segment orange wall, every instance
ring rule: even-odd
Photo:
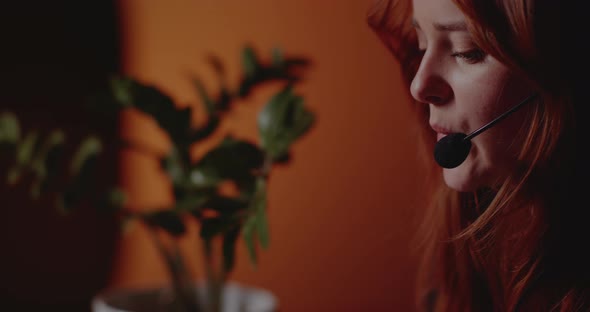
[[[244,247],[239,246],[238,264],[232,279],[272,290],[281,302],[282,311],[411,311],[414,264],[409,240],[421,206],[419,189],[421,184],[409,117],[397,65],[366,24],[364,17],[371,1],[312,0],[282,1],[265,0],[167,1],[121,0],[124,39],[124,66],[126,73],[159,86],[181,104],[199,103],[187,77],[188,72],[203,78],[210,89],[215,87],[214,75],[205,59],[207,53],[217,54],[228,66],[229,76],[236,78],[239,71],[239,53],[243,44],[250,41],[264,58],[273,46],[279,46],[289,53],[306,55],[314,61],[307,80],[299,89],[317,116],[317,123],[312,132],[294,146],[293,161],[289,166],[277,168],[271,175],[269,199],[270,249],[259,253],[260,265],[256,271],[249,264]],[[133,227],[120,243],[112,286],[140,286],[162,283],[165,279],[163,266],[141,227]],[[123,154],[122,184],[130,191],[131,204],[153,206],[169,203],[171,199],[165,182],[158,173],[156,159],[130,152]],[[165,140],[150,121],[137,116],[128,116],[122,135],[149,142],[158,148],[166,148]],[[255,136],[254,114],[272,90],[265,89],[252,99],[255,104],[242,108],[228,128],[236,130],[246,137]],[[183,241],[188,257],[198,262],[198,254],[190,250],[195,244],[191,237]]]

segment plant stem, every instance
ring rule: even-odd
[[[208,308],[207,311],[210,312],[221,312],[221,303],[222,289],[223,283],[222,276],[218,276],[215,272],[215,268],[212,257],[212,241],[203,241],[203,250],[205,257],[205,266],[207,277],[206,285],[208,302],[207,303]]]
[[[172,283],[174,293],[184,311],[189,312],[199,312],[201,311],[195,290],[189,278],[181,257],[178,247],[175,245],[172,252],[166,248],[154,229],[149,228],[149,232],[158,250],[165,261]]]

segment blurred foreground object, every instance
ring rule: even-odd
[[[35,199],[48,192],[56,194],[57,205],[62,213],[70,213],[85,205],[93,206],[102,212],[115,214],[124,225],[138,221],[148,226],[153,241],[165,262],[170,276],[171,288],[145,291],[114,291],[97,294],[92,308],[98,311],[141,311],[153,309],[171,311],[229,311],[231,305],[251,311],[272,311],[278,309],[278,304],[271,293],[228,282],[228,276],[234,268],[236,241],[242,236],[254,266],[257,261],[257,245],[265,249],[269,247],[269,233],[266,214],[268,176],[274,164],[287,164],[290,160],[290,147],[310,130],[314,123],[314,115],[305,106],[303,97],[294,92],[294,86],[302,81],[302,70],[310,64],[306,58],[285,58],[279,49],[273,49],[271,61],[262,62],[251,47],[247,46],[242,51],[243,76],[236,89],[232,90],[226,84],[223,64],[216,58],[211,56],[210,61],[220,79],[220,90],[213,96],[208,94],[200,81],[194,78],[194,84],[207,114],[205,123],[196,126],[192,125],[192,107],[178,107],[170,97],[154,86],[145,84],[130,77],[111,77],[109,90],[91,98],[90,107],[97,115],[106,120],[116,120],[122,110],[133,109],[150,116],[166,134],[172,143],[170,151],[164,155],[160,155],[134,143],[122,140],[112,141],[90,134],[77,145],[72,157],[63,153],[67,146],[67,134],[60,129],[42,133],[23,132],[15,115],[7,112],[0,116],[0,142],[3,156],[11,165],[7,175],[8,184],[13,185],[23,181],[30,184],[30,195]],[[101,187],[96,184],[96,174],[99,169],[102,151],[106,148],[132,148],[159,158],[162,170],[170,181],[175,201],[171,207],[145,207],[138,209],[125,206],[125,191],[113,186]],[[235,101],[246,98],[258,87],[269,82],[282,82],[280,90],[270,98],[257,117],[259,142],[252,142],[227,135],[202,157],[194,160],[190,152],[195,146],[210,138],[217,131],[221,122],[236,105]],[[199,235],[203,245],[202,255],[205,263],[205,282],[199,286],[188,273],[177,240],[186,234],[186,218],[196,220],[200,227]],[[249,309],[240,303],[222,301],[231,298],[253,306]],[[264,299],[269,308],[254,308],[262,302],[255,298]]]

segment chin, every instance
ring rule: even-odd
[[[471,192],[477,190],[481,185],[480,181],[474,176],[472,171],[468,167],[464,167],[464,165],[459,166],[459,167],[451,169],[443,169],[443,177],[445,182],[448,187],[457,191],[462,192]]]

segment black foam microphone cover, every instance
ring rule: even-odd
[[[459,166],[467,157],[470,151],[472,145],[471,140],[464,140],[468,136],[463,133],[452,133],[440,139],[435,146],[434,153],[434,157],[436,161],[441,167],[450,169]]]

